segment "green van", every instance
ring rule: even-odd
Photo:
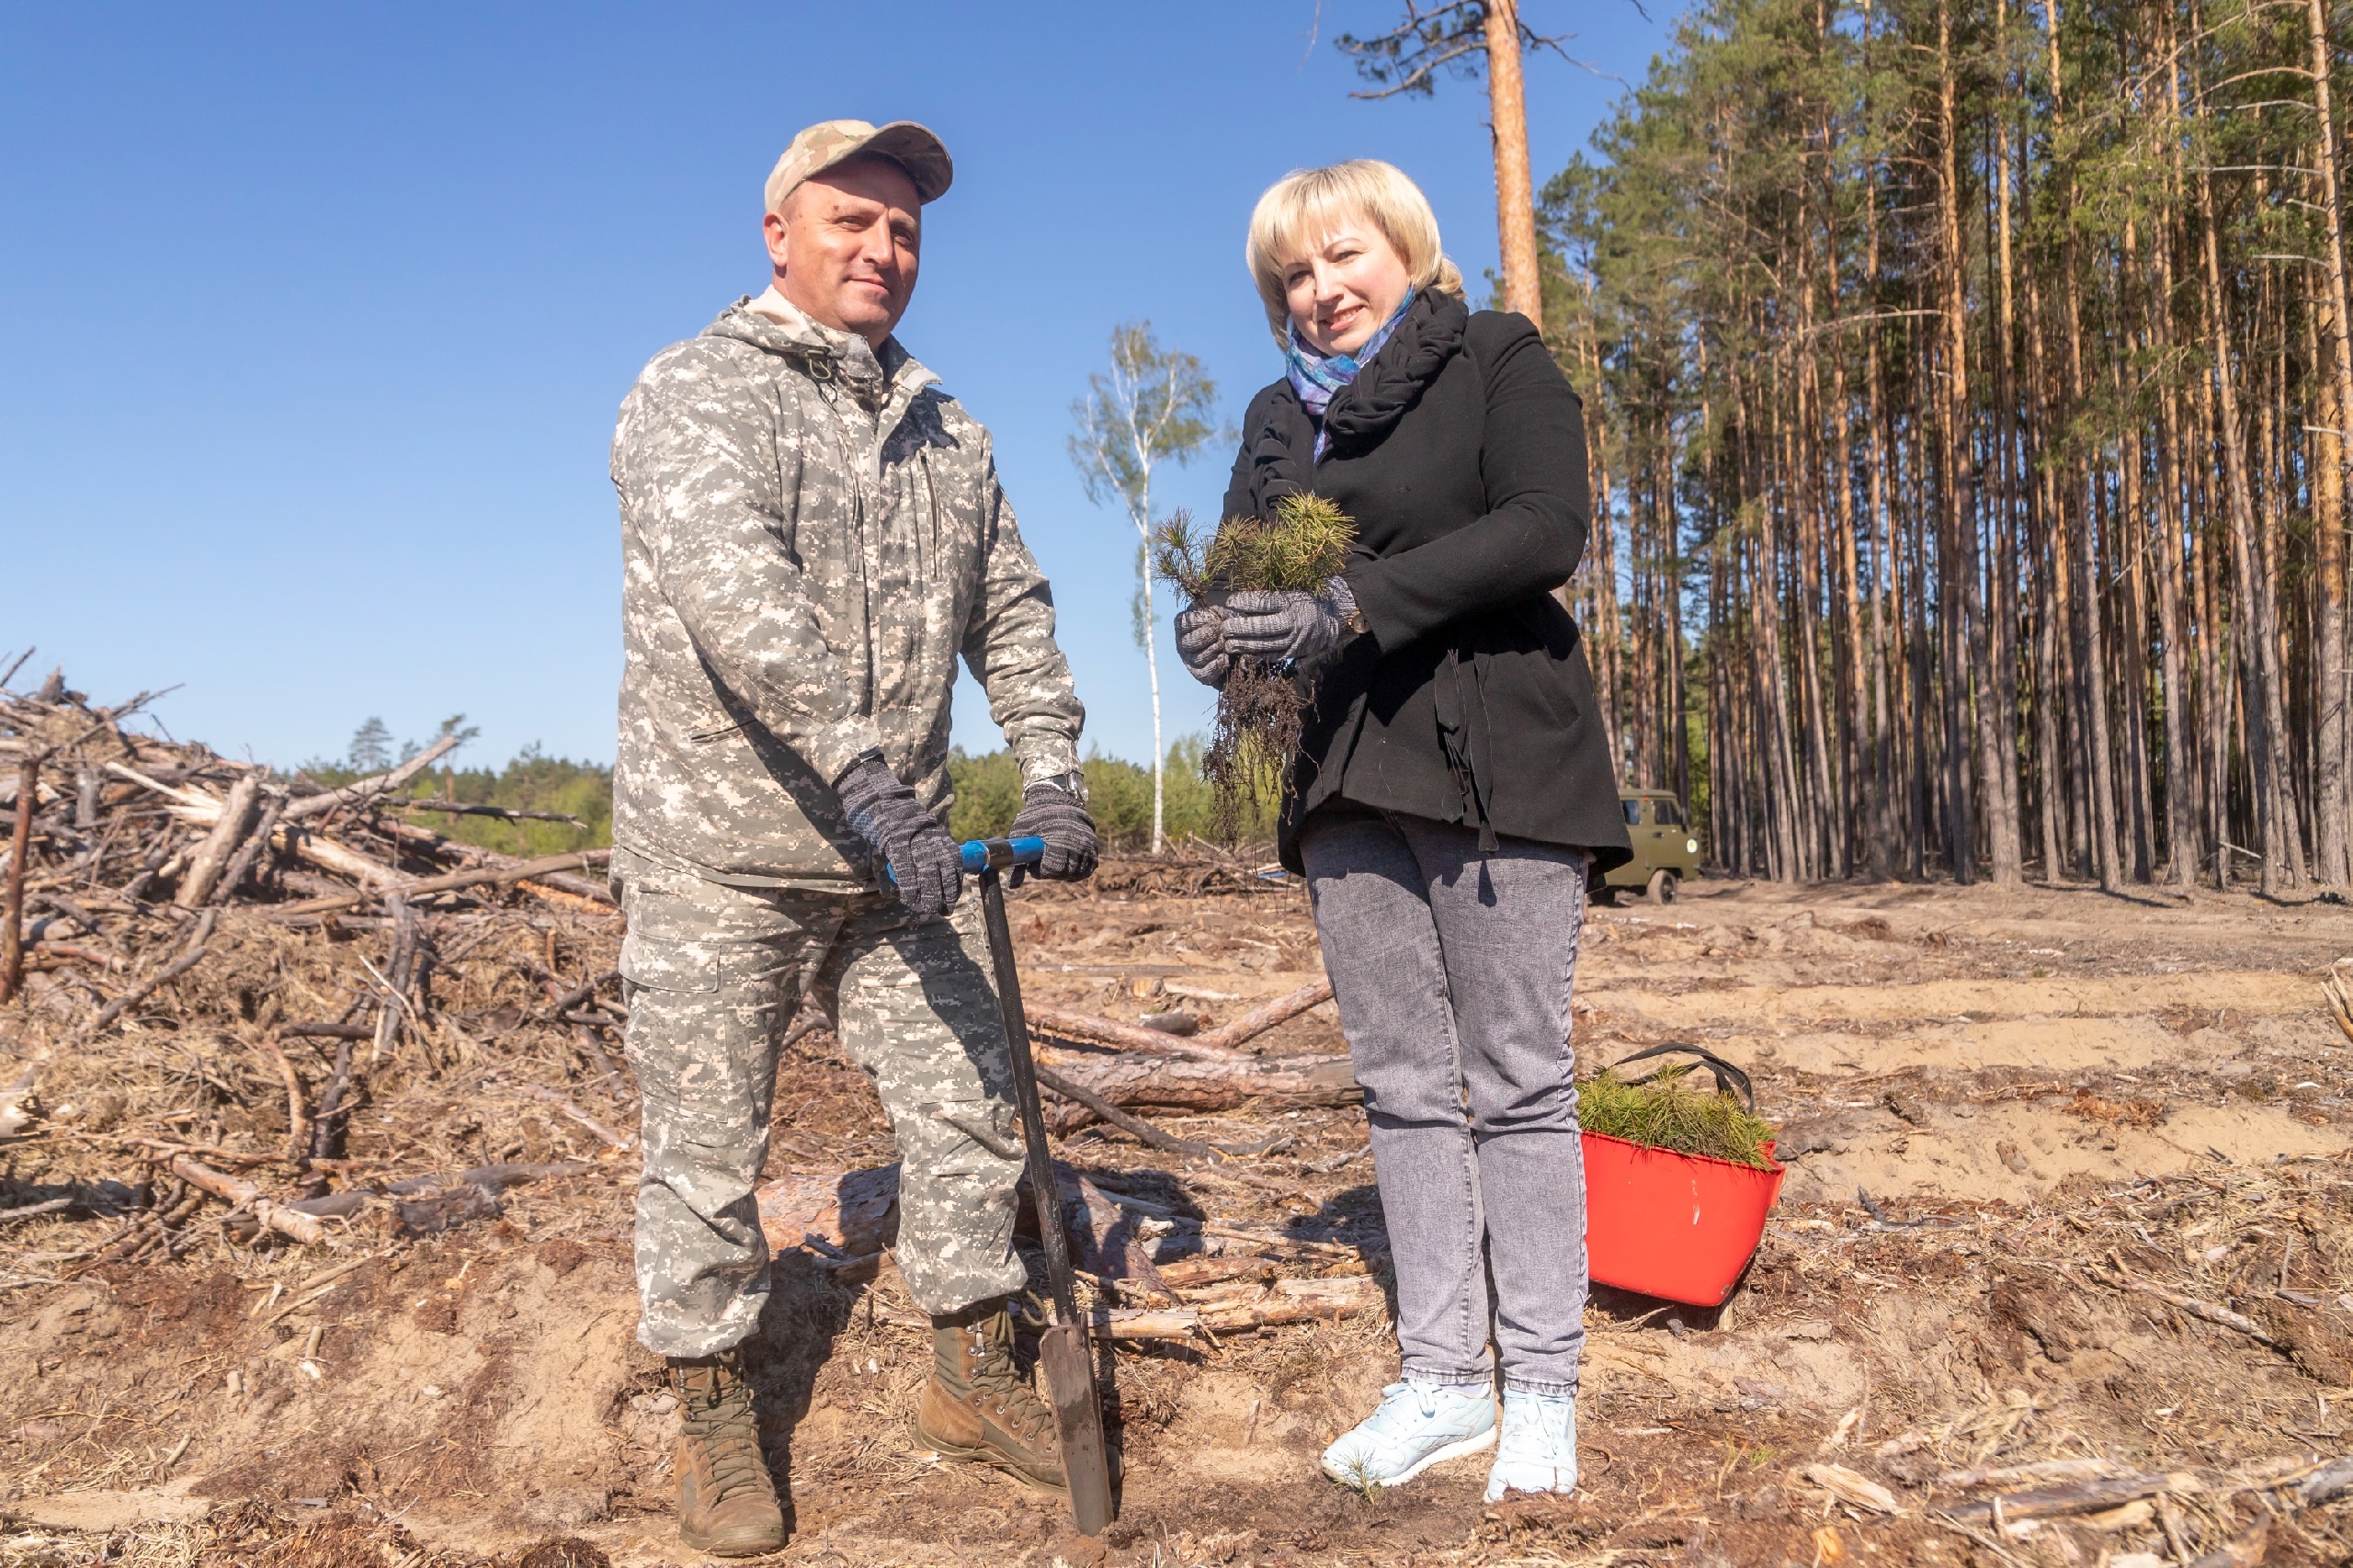
[[[1681,881],[1699,875],[1699,843],[1679,800],[1670,790],[1620,790],[1620,799],[1633,858],[1610,872],[1590,890],[1597,902],[1615,905],[1622,890],[1642,890],[1654,904],[1672,903]]]

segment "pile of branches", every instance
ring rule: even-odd
[[[0,822],[8,827],[0,919],[0,1258],[24,1219],[113,1220],[118,1229],[67,1251],[16,1256],[17,1267],[173,1258],[210,1239],[339,1246],[363,1220],[404,1235],[496,1215],[503,1191],[517,1182],[581,1172],[634,1147],[634,1101],[618,1050],[628,1012],[618,972],[621,919],[597,872],[609,850],[520,860],[453,840],[408,819],[418,808],[520,815],[414,798],[411,782],[457,744],[445,738],[385,772],[334,789],[130,727],[148,696],[98,708],[54,675],[30,696],[0,687]],[[1097,1122],[1188,1160],[1221,1161],[1267,1148],[1199,1142],[1164,1131],[1135,1110],[1198,1115],[1257,1104],[1344,1105],[1358,1095],[1344,1062],[1261,1059],[1242,1047],[1330,997],[1319,983],[1190,1038],[1035,1005],[1029,1009],[1061,1133]],[[1279,889],[1256,858],[1196,845],[1194,854],[1106,868],[1132,894]],[[813,1013],[788,1038],[827,1026]]]
[[[335,789],[131,728],[149,694],[100,708],[55,674],[27,696],[0,677],[0,1227],[42,1212],[124,1221],[117,1235],[50,1262],[173,1256],[197,1244],[208,1201],[232,1233],[332,1243],[341,1222],[371,1209],[413,1230],[494,1210],[499,1189],[631,1142],[574,1097],[585,1087],[626,1105],[616,1050],[625,1014],[616,967],[620,921],[600,877],[603,849],[518,861],[407,821],[418,806],[472,814],[525,814],[410,799],[411,781],[457,744],[446,737],[387,771]]]

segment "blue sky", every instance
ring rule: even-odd
[[[995,433],[1000,468],[1028,538],[1052,578],[1094,745],[1140,760],[1151,750],[1144,662],[1129,631],[1133,538],[1123,518],[1088,503],[1063,450],[1069,410],[1117,322],[1141,317],[1208,363],[1230,417],[1279,368],[1238,254],[1250,203],[1288,168],[1367,154],[1393,160],[1422,182],[1475,293],[1497,253],[1483,92],[1451,81],[1434,98],[1358,102],[1335,33],[1379,31],[1402,7],[1375,0],[1199,0],[1184,5],[14,6],[0,12],[0,659],[31,644],[99,701],[181,682],[157,710],[172,733],[283,765],[340,753],[367,716],[416,737],[460,710],[483,730],[471,758],[494,764],[532,741],[556,754],[610,760],[618,663],[618,540],[606,460],[615,407],[645,358],[766,281],[757,228],[764,175],[795,129],[822,118],[920,119],[942,134],[958,164],[956,188],[927,212],[923,279],[901,336]],[[1664,39],[1668,6],[1523,0],[1527,19],[1604,70],[1637,82]],[[1620,85],[1541,54],[1529,63],[1531,147],[1539,183],[1578,149]],[[1163,610],[1163,687],[1171,739],[1205,724],[1209,705],[1175,665]],[[1231,454],[1222,449],[1164,486],[1165,501],[1213,514]],[[970,683],[959,696],[958,739],[980,750],[997,744]]]

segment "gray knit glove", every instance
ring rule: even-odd
[[[1174,627],[1177,649],[1187,671],[1199,682],[1215,688],[1222,688],[1232,665],[1225,646],[1223,630],[1228,611],[1218,606],[1190,606],[1175,618]]]
[[[1079,881],[1090,876],[1097,866],[1099,848],[1097,827],[1086,810],[1077,774],[1063,775],[1063,780],[1041,780],[1024,787],[1023,805],[1007,832],[1008,838],[1041,837],[1046,845],[1035,874],[1047,881]]]
[[[901,900],[912,916],[920,921],[944,919],[961,898],[962,877],[961,850],[936,816],[922,808],[912,790],[896,777],[877,749],[858,755],[835,782],[850,827],[888,867]]]
[[[1328,653],[1352,633],[1364,630],[1354,597],[1344,578],[1334,576],[1318,594],[1302,591],[1238,591],[1228,597],[1223,643],[1229,654],[1264,659],[1271,663],[1312,661]]]

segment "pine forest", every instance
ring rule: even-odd
[[[1586,568],[1572,586],[1628,783],[1683,790],[1720,863],[1783,881],[1857,875],[2289,889],[2348,884],[2345,460],[2353,392],[2340,171],[2347,61],[2325,1],[1709,0],[1574,161],[1539,192],[1550,336],[1588,404],[1597,521]]]

